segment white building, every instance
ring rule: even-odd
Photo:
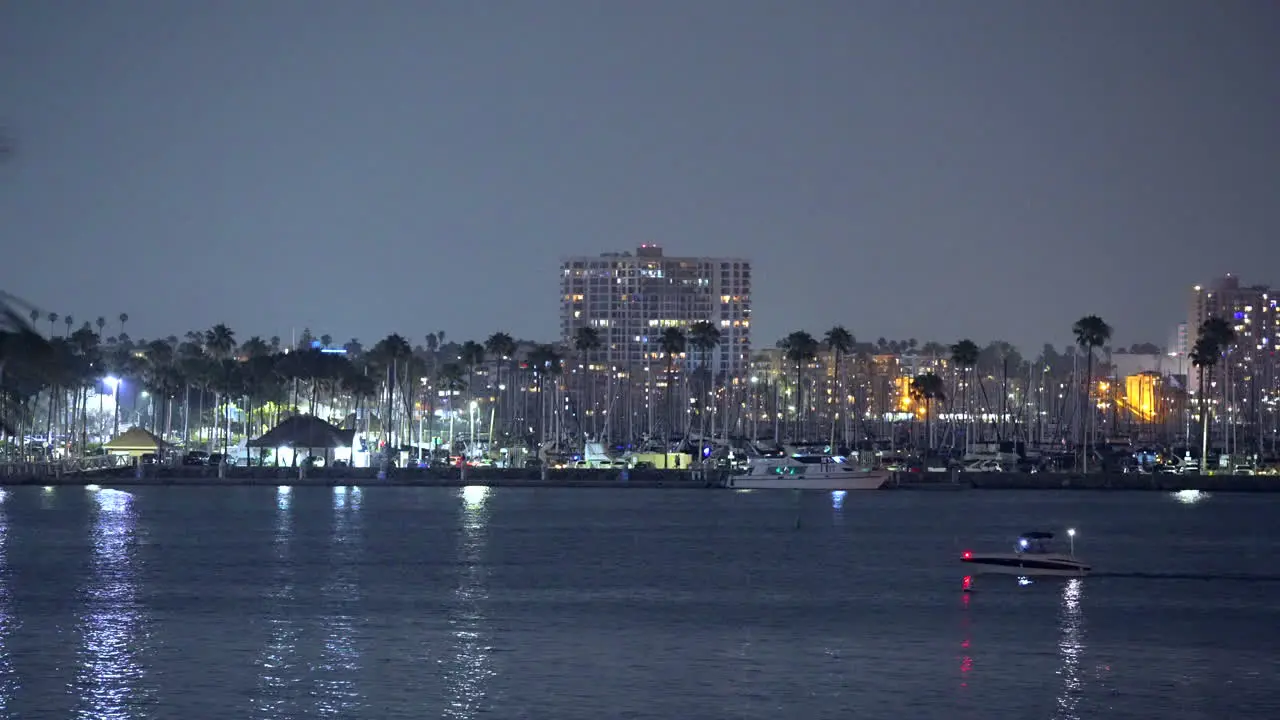
[[[603,346],[589,361],[623,368],[663,362],[658,338],[666,327],[687,328],[694,323],[708,320],[721,332],[720,344],[707,358],[713,373],[739,377],[747,371],[750,353],[751,263],[741,258],[667,257],[657,245],[643,245],[633,254],[627,252],[564,258],[561,265],[561,338],[570,348],[578,328],[589,327],[598,330]]]

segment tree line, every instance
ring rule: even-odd
[[[785,367],[762,383],[775,393],[772,400],[744,377],[728,378],[708,362],[722,338],[709,321],[664,329],[655,342],[661,361],[658,376],[639,389],[636,368],[603,367],[603,339],[593,328],[581,327],[562,344],[524,343],[501,331],[483,340],[447,341],[443,332],[426,334],[420,344],[394,333],[367,348],[353,338],[334,354],[332,337],[304,334],[296,344],[255,336],[241,341],[227,324],[151,341],[130,339],[127,314],[85,322],[6,303],[0,339],[0,416],[10,436],[45,435],[56,444],[83,449],[90,445],[90,399],[120,392],[109,434],[119,433],[121,407],[133,407],[133,422],[189,446],[227,448],[239,436],[255,436],[292,414],[317,414],[338,425],[361,430],[393,447],[414,447],[438,435],[437,410],[463,411],[473,402],[482,403],[490,417],[479,420],[495,440],[534,446],[563,436],[621,438],[642,434],[658,436],[744,434],[764,416],[774,420],[777,439],[825,438],[831,445],[869,439],[878,433],[865,420],[875,406],[882,412],[891,405],[873,385],[875,356],[908,354],[926,358],[923,371],[908,380],[905,393],[922,409],[923,449],[933,448],[935,409],[943,404],[972,418],[983,413],[1008,415],[1006,386],[1019,385],[1033,364],[1049,377],[1072,383],[1086,405],[1072,440],[1090,446],[1099,417],[1091,402],[1097,350],[1109,344],[1113,329],[1097,315],[1084,316],[1072,326],[1075,353],[1046,346],[1033,363],[1025,360],[1012,345],[996,341],[983,348],[969,338],[947,345],[913,340],[860,342],[843,326],[832,327],[819,338],[802,329],[775,343]],[[1202,403],[1212,371],[1235,338],[1228,322],[1214,317],[1201,329],[1190,359],[1197,369]],[[1210,412],[1200,413],[1207,443]],[[1025,403],[1032,388],[1023,386],[1020,402]],[[47,336],[36,329],[47,323]],[[449,412],[451,426],[459,412]],[[109,378],[122,380],[112,389]]]

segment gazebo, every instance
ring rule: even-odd
[[[317,417],[310,415],[298,415],[286,419],[263,435],[246,443],[249,448],[290,449],[296,461],[296,452],[300,450],[313,452],[322,450],[326,465],[334,460],[335,450],[350,449],[353,443],[354,431],[341,429]]]
[[[158,454],[171,445],[144,428],[134,427],[127,430],[103,445],[103,449],[108,453],[135,457],[150,453]]]

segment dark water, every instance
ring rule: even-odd
[[[654,491],[423,489],[150,488],[136,491],[9,489],[0,505],[0,718],[663,718],[984,718],[1280,718],[1280,497],[1218,495],[1191,505],[1169,495],[1071,492],[850,493],[839,508],[828,494]],[[1019,587],[1013,579],[982,579],[971,597],[961,594],[958,555],[963,549],[1004,549],[1021,530],[1078,528],[1077,549],[1100,575]]]

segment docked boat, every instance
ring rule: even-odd
[[[1051,545],[1054,535],[1048,532],[1027,532],[1019,537],[1013,552],[980,553],[969,551],[962,552],[961,561],[972,574],[1002,574],[1028,577],[1039,576],[1080,577],[1089,574],[1091,566],[1075,556],[1073,546],[1069,554],[1058,553]],[[1067,532],[1074,539],[1074,531]]]
[[[749,462],[745,472],[733,475],[726,481],[726,486],[737,489],[806,489],[831,491],[842,490],[873,490],[881,488],[890,477],[887,471],[862,468],[842,456],[797,454],[789,456],[752,458]]]

